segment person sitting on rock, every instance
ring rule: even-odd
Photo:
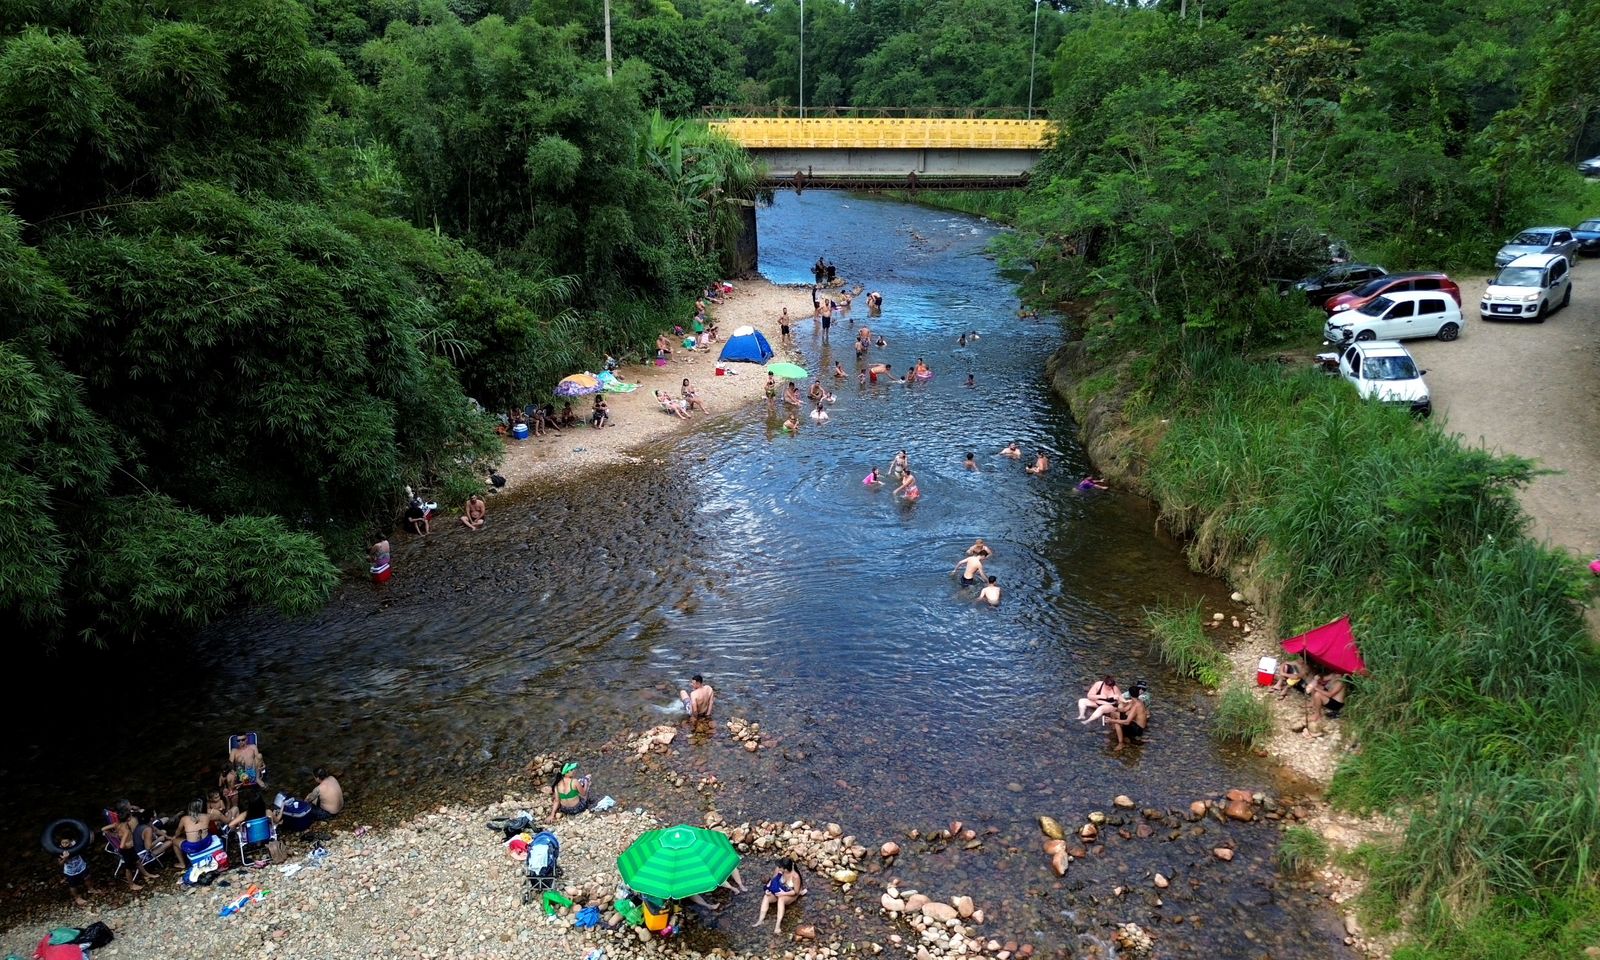
[[[589,802],[588,795],[591,778],[575,776],[579,765],[577,761],[569,761],[563,765],[560,771],[552,777],[550,785],[552,804],[549,819],[553,821],[563,815],[575,815],[587,809]]]
[[[1102,717],[1116,709],[1121,699],[1121,693],[1113,676],[1108,673],[1088,688],[1084,697],[1078,700],[1079,720],[1086,724]],[[1092,715],[1088,714],[1090,710],[1094,711]]]
[[[1346,692],[1346,684],[1342,675],[1332,674],[1324,674],[1317,677],[1308,688],[1313,708],[1324,712],[1329,719],[1338,719],[1345,702]]]
[[[786,907],[793,903],[806,893],[801,875],[792,859],[784,858],[779,861],[772,877],[766,885],[758,917],[753,926],[759,926],[763,924],[770,908],[775,904],[777,908],[774,930],[775,934],[780,932]]]
[[[1302,692],[1305,692],[1303,685],[1304,677],[1304,672],[1300,664],[1296,660],[1286,659],[1278,664],[1272,688],[1278,691],[1279,700],[1285,697],[1289,691],[1297,686],[1302,686]]]

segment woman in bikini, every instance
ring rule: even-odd
[[[682,394],[685,405],[690,412],[696,409],[707,413],[707,409],[697,390],[691,386],[688,378],[683,378],[682,383]]]
[[[549,819],[553,820],[562,815],[574,815],[587,809],[590,777],[576,777],[576,771],[579,765],[575,760],[564,764],[559,774],[552,778],[550,790],[553,801]]]
[[[914,475],[908,467],[904,472],[902,482],[893,493],[897,496],[902,496],[906,502],[914,502],[919,498],[920,494]]]
[[[1108,674],[1103,676],[1087,690],[1085,696],[1078,700],[1079,720],[1086,724],[1116,709],[1121,699],[1121,693],[1113,676]],[[1094,710],[1092,715],[1087,712]]]
[[[777,909],[774,933],[780,932],[785,908],[807,892],[804,887],[802,878],[793,860],[787,857],[779,861],[772,877],[766,885],[758,917],[753,926],[759,926],[763,924],[770,908],[775,904]]]

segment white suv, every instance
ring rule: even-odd
[[[1552,310],[1567,306],[1571,298],[1571,264],[1561,254],[1532,254],[1519,257],[1507,264],[1487,288],[1479,307],[1481,319],[1531,319],[1541,323]]]
[[[1423,291],[1393,292],[1375,298],[1358,309],[1336,313],[1328,318],[1323,337],[1335,346],[1353,341],[1395,340],[1434,336],[1443,341],[1455,340],[1461,331],[1463,319],[1460,309],[1454,298],[1441,291]]]

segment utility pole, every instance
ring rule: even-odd
[[[1033,116],[1034,86],[1034,80],[1036,61],[1038,25],[1039,19],[1039,13],[1041,0],[1034,0],[1035,7],[1032,45],[1030,55],[1030,62],[1028,108],[1027,118],[1031,120]]]
[[[799,88],[798,101],[800,118],[804,119],[804,65],[805,55],[804,32],[804,6],[805,0],[800,0],[799,45]]]
[[[609,82],[613,79],[611,17],[611,9],[610,0],[604,0],[604,18],[605,50],[607,77]]]

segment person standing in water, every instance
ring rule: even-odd
[[[966,555],[971,556],[978,556],[987,559],[993,555],[992,549],[988,546],[983,537],[975,538],[974,543],[967,548]]]
[[[901,482],[894,492],[895,496],[902,496],[907,503],[918,501],[920,494],[914,474],[908,467],[905,471]]]
[[[767,376],[767,380],[764,386],[764,393],[769,409],[769,411],[775,409],[778,392],[778,387],[773,373],[768,372]]]
[[[1034,475],[1041,475],[1047,472],[1050,466],[1050,461],[1047,455],[1042,451],[1037,452],[1035,462],[1032,466],[1025,468],[1025,472]]]
[[[999,607],[1001,600],[1001,589],[998,585],[996,576],[990,575],[987,579],[987,584],[980,592],[978,599],[987,603],[992,607]]]
[[[1020,460],[1022,456],[1022,452],[1020,447],[1016,441],[1013,441],[1000,451],[1000,455],[1015,460]]]
[[[980,468],[975,461],[975,454],[969,451],[965,456],[963,464],[964,469],[970,472],[980,472]]]
[[[987,576],[982,563],[983,557],[969,555],[960,559],[952,569],[952,573],[959,570],[961,574],[961,586],[973,586]]]
[[[902,449],[894,457],[891,465],[890,472],[892,476],[901,476],[909,471],[909,463],[906,451]]]

